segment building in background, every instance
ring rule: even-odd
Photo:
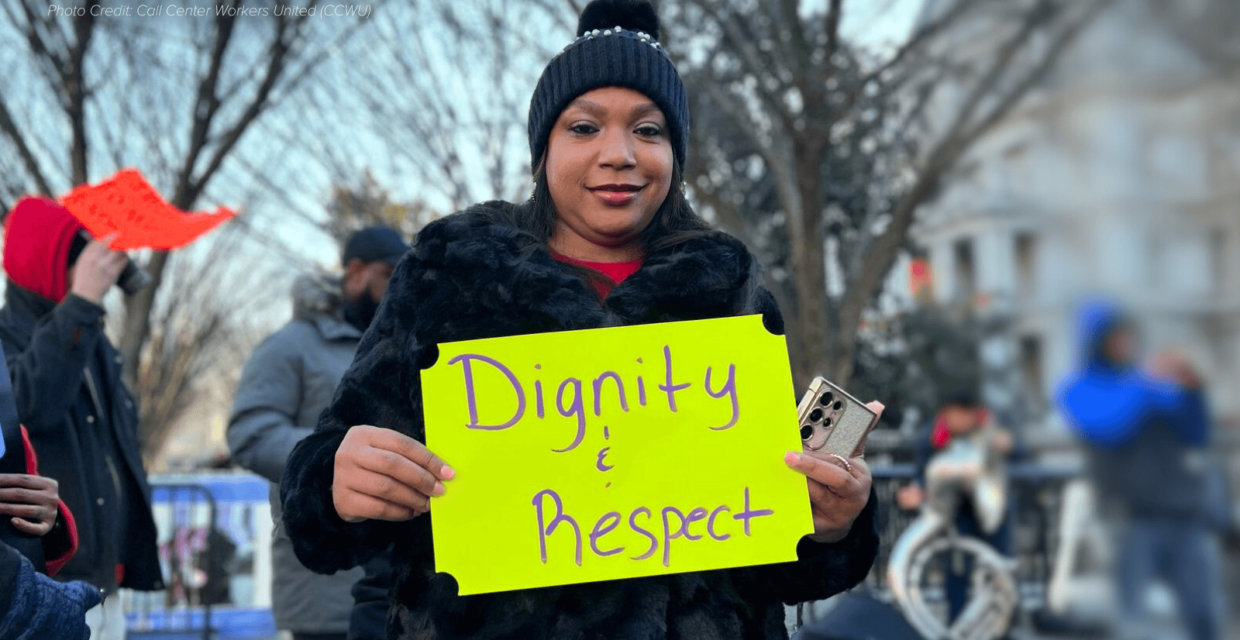
[[[1143,325],[1147,347],[1174,347],[1186,352],[1216,391],[1240,388],[1240,4],[1231,0],[1133,1],[1113,2],[1080,34],[1039,88],[968,151],[945,182],[940,197],[923,208],[912,236],[922,248],[933,279],[932,299],[942,305],[962,307],[997,328],[982,342],[981,359],[990,376],[986,395],[994,405],[1021,406],[1033,424],[1059,425],[1047,402],[1055,383],[1074,364],[1073,304],[1084,295],[1105,292],[1129,306]],[[945,39],[955,58],[994,54],[986,42],[986,25],[962,24]],[[1215,413],[1222,421],[1240,422],[1240,393],[1211,393]],[[931,132],[956,111],[950,97],[928,110]],[[930,0],[923,9],[923,24],[944,10],[948,2]]]

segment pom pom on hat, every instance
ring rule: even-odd
[[[560,114],[576,97],[600,87],[620,87],[635,90],[650,98],[659,108],[667,121],[673,155],[683,169],[686,160],[689,123],[687,100],[682,82],[674,66],[659,42],[659,22],[653,6],[648,0],[593,0],[583,11],[579,19],[577,38],[549,62],[538,82],[531,100],[528,124],[532,168],[536,166],[545,153],[549,134]]]
[[[581,36],[587,32],[597,29],[610,29],[618,26],[624,29],[643,32],[658,40],[660,32],[659,21],[651,3],[645,0],[596,0],[585,7],[579,19],[576,35]]]

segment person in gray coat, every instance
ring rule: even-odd
[[[322,276],[302,276],[293,284],[294,319],[263,341],[250,357],[239,383],[226,435],[234,461],[272,482],[270,497],[275,529],[273,544],[273,612],[278,629],[291,631],[295,640],[345,640],[350,627],[350,614],[354,604],[350,589],[364,574],[360,568],[329,576],[312,573],[297,560],[283,526],[278,490],[288,455],[300,440],[312,432],[320,414],[330,403],[340,380],[352,361],[359,341],[373,318],[395,265],[409,248],[396,231],[387,227],[370,227],[354,233],[346,243],[342,258],[343,278],[336,280]],[[383,629],[383,619],[360,621],[362,625]]]

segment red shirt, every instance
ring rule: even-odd
[[[597,279],[592,281],[601,302],[605,299],[612,289],[634,273],[640,268],[643,262],[641,259],[623,262],[594,262],[575,259],[551,251],[552,257],[559,261],[584,267],[602,274],[604,278]]]

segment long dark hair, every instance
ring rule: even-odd
[[[711,226],[694,211],[684,192],[683,171],[679,164],[674,161],[671,177],[671,187],[667,196],[649,224],[640,235],[643,252],[647,255],[654,252],[670,248],[711,231]],[[520,226],[547,244],[557,226],[558,215],[550,193],[546,172],[546,154],[545,152],[534,170],[535,187],[530,200],[524,207],[524,215],[520,215]]]

